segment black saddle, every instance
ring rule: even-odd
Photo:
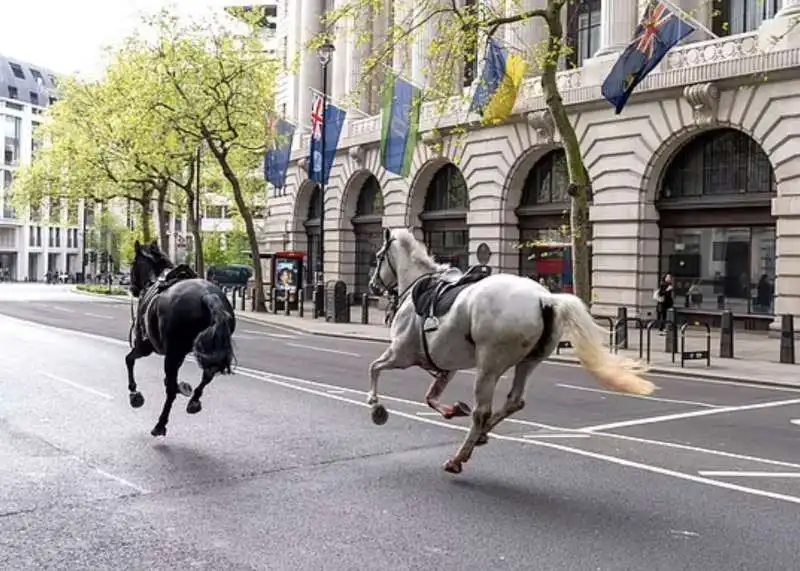
[[[154,285],[154,294],[161,293],[180,281],[188,279],[194,279],[198,277],[197,273],[187,265],[183,264],[180,264],[159,277]]]
[[[487,266],[473,266],[455,281],[448,281],[432,276],[421,279],[412,289],[411,296],[416,313],[421,317],[442,317],[451,309],[459,294],[472,285],[490,275]]]

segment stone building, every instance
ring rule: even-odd
[[[799,0],[726,2],[720,16],[683,2],[681,6],[721,37],[713,39],[700,30],[670,52],[638,88],[620,116],[601,96],[600,85],[623,47],[629,42],[641,11],[636,0],[588,1],[564,16],[575,52],[558,76],[562,95],[568,105],[593,186],[593,312],[610,314],[623,305],[633,314],[651,312],[659,274],[670,272],[677,276],[677,303],[701,313],[725,307],[749,316],[750,325],[766,327],[776,314],[800,314],[800,118],[800,36],[795,29]],[[567,207],[563,152],[536,76],[525,82],[511,119],[496,127],[480,127],[477,117],[466,114],[467,98],[455,98],[443,117],[430,104],[422,109],[421,139],[407,180],[386,172],[379,164],[380,117],[375,93],[363,95],[359,111],[350,111],[325,197],[325,278],[341,278],[356,292],[364,291],[382,227],[412,227],[437,257],[461,265],[476,263],[478,246],[485,242],[493,253],[488,264],[495,270],[536,276],[540,261],[530,249],[519,250],[519,242],[534,239],[558,245]],[[318,188],[307,178],[308,131],[302,129],[295,142],[286,188],[270,195],[267,239],[271,250],[302,250],[313,261],[320,250]],[[306,0],[279,5],[279,45],[289,59],[301,41],[319,30],[318,16],[325,3]],[[309,87],[321,88],[321,72],[313,54],[304,54],[298,75],[285,78],[282,104],[287,116],[307,125],[310,112]],[[330,93],[341,98],[356,82],[361,52],[353,45],[353,31],[337,36]],[[422,83],[427,33],[422,33],[395,67]],[[544,36],[538,23],[505,30],[506,41],[533,45]],[[434,130],[465,123],[468,134],[435,139]],[[464,69],[464,88],[467,92],[478,69]],[[538,0],[524,0],[533,8]]]

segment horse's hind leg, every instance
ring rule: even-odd
[[[498,373],[479,368],[479,372],[475,382],[475,408],[472,413],[472,423],[468,434],[455,456],[444,464],[444,470],[456,474],[462,472],[463,464],[469,460],[474,449],[481,437],[485,432],[491,415],[493,398],[497,383],[502,373]]]
[[[429,388],[425,398],[427,403],[430,407],[438,412],[446,419],[450,419],[456,417],[467,416],[471,413],[469,406],[462,402],[457,402],[452,405],[440,405],[439,398],[449,383],[455,375],[455,371],[452,372],[442,373],[438,374]]]
[[[203,395],[204,389],[213,379],[215,375],[215,373],[204,370],[203,371],[201,383],[198,385],[187,404],[186,411],[189,414],[194,414],[199,413],[202,409],[201,399]]]
[[[501,410],[496,412],[491,415],[484,431],[476,444],[481,445],[488,443],[488,433],[502,421],[508,417],[523,409],[525,405],[524,396],[528,377],[531,373],[541,361],[529,361],[518,364],[515,368],[513,381],[505,403]]]
[[[166,436],[166,429],[173,404],[178,392],[178,372],[184,361],[186,354],[176,354],[167,352],[164,363],[165,377],[164,381],[166,396],[162,410],[157,423],[151,432],[152,436]]]
[[[134,377],[134,364],[137,359],[148,356],[153,353],[154,349],[152,345],[149,341],[143,341],[135,340],[133,349],[126,355],[125,360],[127,369],[128,377],[129,403],[134,408],[140,408],[144,403],[144,396],[138,391],[137,384]]]

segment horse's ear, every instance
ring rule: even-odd
[[[141,252],[142,247],[139,241],[137,239],[134,244],[134,249],[136,254],[140,254]]]
[[[154,239],[151,243],[151,248],[152,248],[157,250],[159,246],[158,247],[158,243],[157,239]]]
[[[391,237],[391,230],[388,228],[384,228],[384,242],[387,243],[390,241]]]

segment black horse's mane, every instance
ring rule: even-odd
[[[156,243],[150,243],[152,244],[147,244],[141,247],[141,253],[152,261],[156,266],[164,268],[170,268],[174,267],[174,263],[162,252]]]

